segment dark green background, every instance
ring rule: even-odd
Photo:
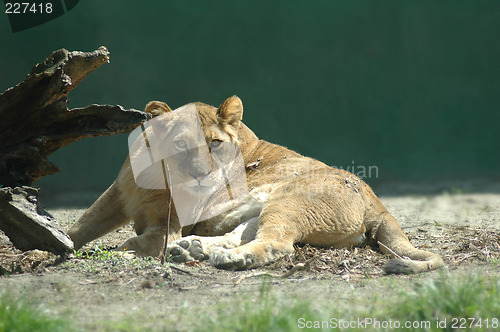
[[[5,14],[1,14],[0,91],[21,81],[33,66],[57,49],[92,51],[103,44],[111,51],[111,61],[94,72],[69,95],[71,108],[96,103],[122,105],[127,108],[142,109],[147,102],[154,99],[166,101],[173,109],[194,100],[216,105],[233,94],[240,96],[245,106],[244,122],[262,138],[283,145],[336,166],[378,166],[378,179],[373,176],[366,181],[376,186],[386,181],[430,181],[446,179],[465,179],[499,175],[500,69],[500,1],[234,1],[112,1],[84,0],[65,15],[43,25],[13,34]],[[72,144],[54,154],[51,159],[64,170],[37,183],[50,192],[75,188],[102,191],[112,182],[127,154],[127,135],[117,135],[110,137],[87,139]]]

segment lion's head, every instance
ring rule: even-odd
[[[163,189],[170,188],[178,213],[181,218],[184,210],[189,222],[195,222],[216,215],[231,206],[238,197],[247,193],[245,172],[240,150],[238,133],[240,128],[243,110],[241,100],[234,95],[217,108],[201,103],[191,103],[173,111],[164,102],[154,101],[147,104],[145,111],[153,115],[153,119],[148,122],[148,126],[136,129],[131,135],[130,158],[135,180],[138,186],[148,189]]]

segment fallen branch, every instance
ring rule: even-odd
[[[16,188],[4,188],[0,189],[0,227],[9,238],[15,247],[21,250],[26,251],[36,249],[53,252],[57,254],[61,254],[69,250],[73,247],[73,243],[67,235],[57,227],[56,221],[47,213],[39,207],[37,199],[38,191],[30,187],[18,187]]]
[[[56,221],[37,205],[38,190],[28,187],[41,177],[57,172],[60,169],[46,158],[56,150],[70,143],[85,137],[92,137],[129,132],[149,118],[148,114],[135,110],[127,110],[120,106],[94,105],[68,110],[67,105],[67,94],[94,70],[109,61],[109,52],[104,46],[93,52],[70,52],[64,49],[53,52],[47,59],[34,67],[22,83],[10,88],[0,95],[0,172],[0,187],[2,191],[0,198],[0,227],[17,247],[22,250],[39,249],[60,253],[62,249],[69,250],[73,247],[65,232],[59,231]],[[58,245],[54,245],[49,238],[61,232],[69,241],[63,240]],[[48,235],[37,239],[38,235],[43,233]],[[31,230],[33,225],[38,225]]]

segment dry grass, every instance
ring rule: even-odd
[[[444,226],[446,227],[435,227],[431,230],[417,229],[407,232],[410,240],[416,247],[437,252],[442,255],[448,268],[471,263],[479,264],[488,262],[500,264],[500,230],[486,230],[480,227],[474,228]],[[382,268],[388,257],[380,253],[377,248],[367,247],[350,249],[346,248],[340,249],[318,248],[305,245],[296,247],[295,252],[282,258],[273,264],[267,266],[264,270],[285,273],[300,263],[304,263],[315,257],[310,263],[307,273],[319,276],[338,275],[347,281],[365,278],[374,278],[384,274]],[[55,263],[57,257],[52,254],[38,250],[22,252],[5,241],[5,236],[0,243],[0,275],[25,273],[38,271]]]
[[[20,251],[10,244],[0,245],[0,276],[8,274],[15,274],[38,271],[38,270],[43,269],[47,266],[53,264],[57,258],[55,255],[45,251],[35,250],[24,252]]]
[[[448,226],[438,228],[435,232],[419,229],[408,234],[409,239],[415,246],[426,250],[430,250],[441,254],[449,269],[467,263],[495,263],[500,264],[500,231],[487,230],[480,228],[452,227]],[[311,263],[310,273],[339,275],[347,281],[365,278],[373,278],[384,274],[382,267],[388,258],[375,248],[369,247],[346,249],[333,249],[317,248],[307,245],[303,246],[296,246],[295,252],[284,257],[267,268],[284,271],[289,270],[299,263],[305,262],[313,257],[318,257],[315,261]]]

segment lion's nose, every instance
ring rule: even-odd
[[[202,173],[192,174],[190,173],[191,176],[199,182],[200,182],[210,174],[211,173],[210,171],[206,173]]]
[[[209,158],[199,151],[190,161],[187,171],[191,176],[199,182],[209,175],[211,173],[212,169]]]

